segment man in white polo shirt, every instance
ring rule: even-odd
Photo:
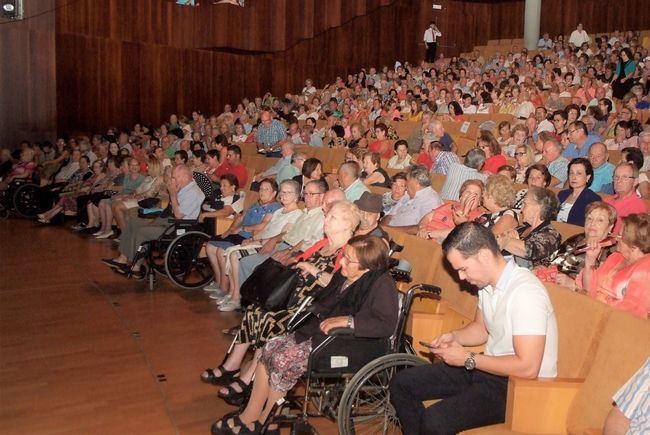
[[[401,371],[390,381],[391,402],[395,407],[405,435],[457,433],[470,428],[500,423],[505,420],[508,376],[513,376],[531,379],[538,377],[555,377],[557,373],[557,326],[554,311],[545,288],[532,272],[516,265],[512,259],[504,258],[491,231],[473,222],[458,225],[443,242],[443,250],[449,263],[458,273],[460,278],[479,288],[479,302],[474,320],[464,328],[447,333],[433,339],[430,344],[431,353],[445,362],[416,367]],[[467,351],[463,346],[478,346],[485,344],[484,354],[477,354]],[[422,400],[443,399],[425,409]]]

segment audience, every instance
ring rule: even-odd
[[[568,189],[560,191],[557,196],[560,206],[556,220],[569,223],[574,225],[583,226],[585,217],[585,208],[591,203],[600,200],[600,197],[589,188],[593,180],[594,172],[589,160],[581,157],[572,159],[568,166]]]

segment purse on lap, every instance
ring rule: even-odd
[[[301,281],[301,277],[300,270],[285,266],[272,258],[269,258],[255,268],[253,272],[241,286],[241,296],[243,301],[261,306],[268,311],[277,311],[285,309],[292,294]]]

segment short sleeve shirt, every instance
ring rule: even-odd
[[[647,358],[643,366],[616,392],[613,398],[614,401],[624,416],[630,420],[630,425],[627,433],[634,435],[642,435],[650,426],[650,358]]]

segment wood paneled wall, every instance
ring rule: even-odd
[[[423,57],[422,33],[430,19],[435,18],[442,33],[439,52],[454,55],[485,43],[489,39],[518,38],[523,35],[524,0],[482,1],[460,0],[436,0],[444,9],[432,11],[432,0],[249,0],[245,8],[225,5],[210,5],[205,0],[200,7],[179,6],[167,0],[79,0],[66,6],[68,0],[56,0],[61,8],[57,11],[56,62],[58,128],[62,134],[76,130],[95,131],[111,126],[126,127],[138,121],[157,124],[173,112],[186,113],[196,108],[208,114],[219,111],[223,104],[271,91],[277,94],[299,91],[305,78],[312,77],[319,86],[362,67],[392,64],[395,60],[417,62]],[[621,30],[648,27],[650,10],[646,0],[543,0],[541,30],[553,33],[569,33],[580,20],[589,31]]]
[[[41,140],[54,137],[56,130],[56,107],[55,31],[54,13],[46,13],[34,18],[16,22],[1,21],[0,32],[0,147],[15,148],[21,140]],[[54,0],[31,0],[24,3],[24,16],[30,16],[54,9]]]

